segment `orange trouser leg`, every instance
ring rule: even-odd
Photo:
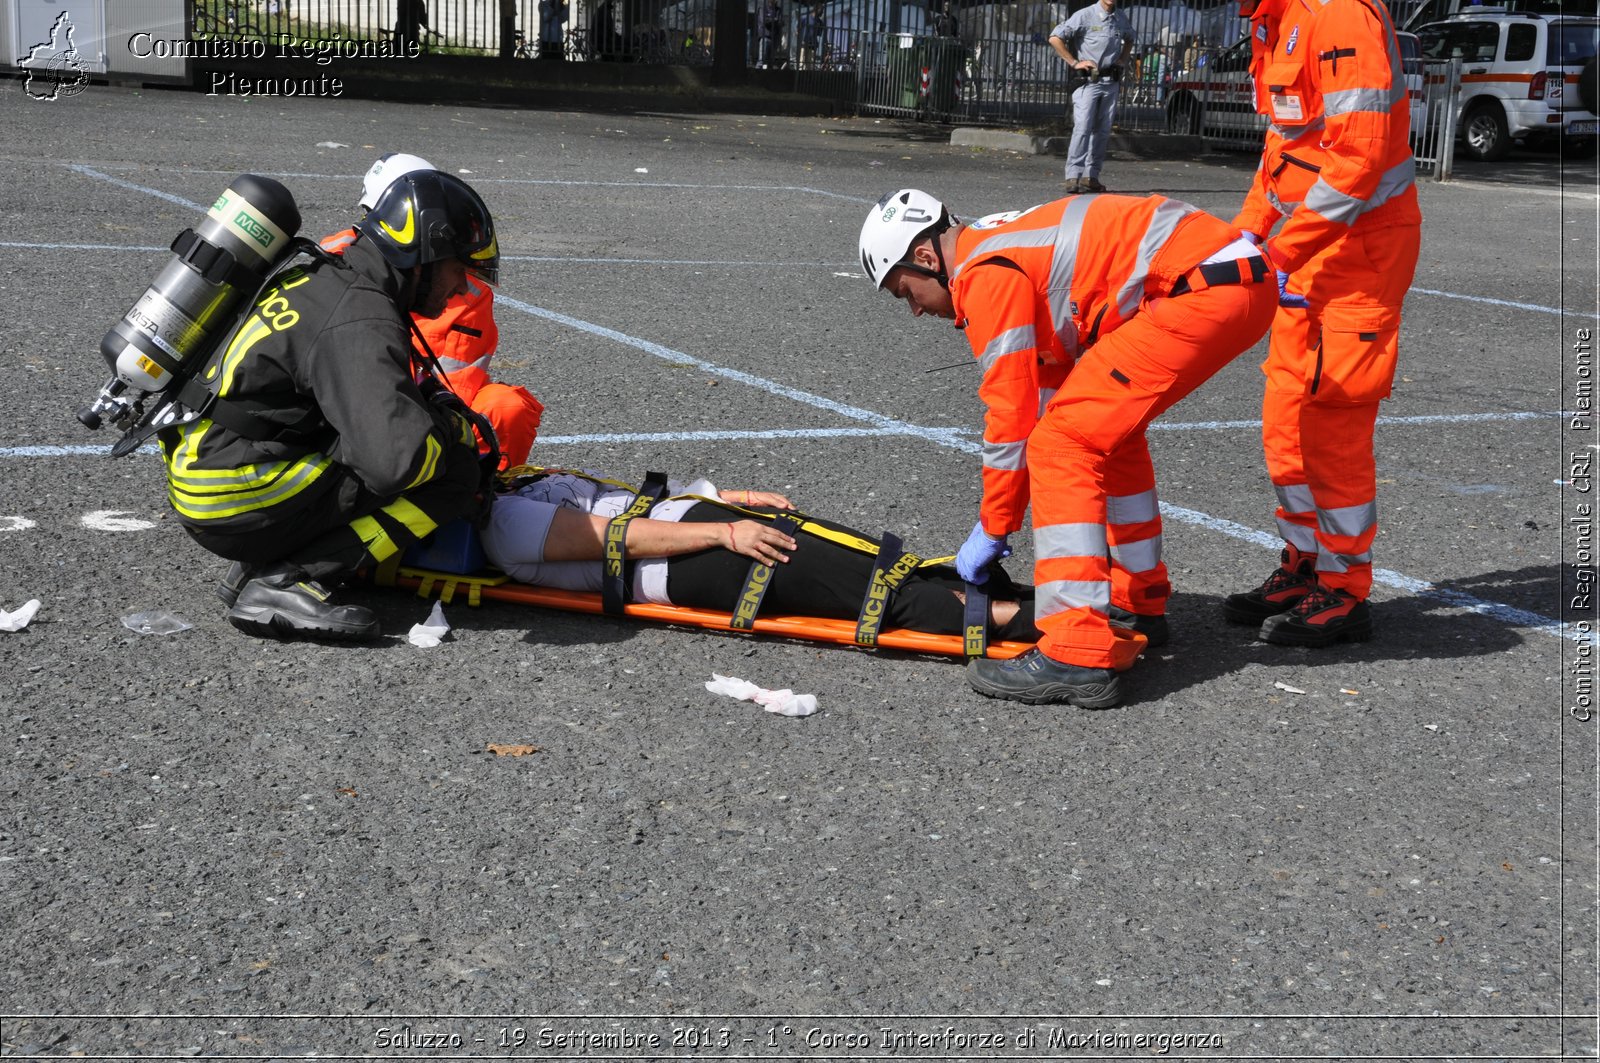
[[[1396,368],[1400,308],[1415,271],[1420,242],[1418,226],[1359,225],[1296,273],[1290,290],[1309,290],[1315,302],[1311,310],[1279,309],[1265,366],[1267,381],[1263,407],[1263,440],[1269,473],[1278,495],[1277,522],[1286,541],[1304,553],[1315,554],[1318,583],[1364,600],[1370,593],[1372,578],[1371,547],[1377,531],[1376,486],[1373,434],[1380,401],[1389,396]]]
[[[1128,611],[1150,615],[1164,615],[1171,590],[1166,567],[1161,559],[1162,528],[1153,467],[1143,433],[1107,456],[1106,477],[1106,527],[1111,579],[1110,603]]]
[[[1268,357],[1261,367],[1267,379],[1262,412],[1262,439],[1268,473],[1279,503],[1274,514],[1283,539],[1301,553],[1309,556],[1318,554],[1316,506],[1306,475],[1301,447],[1301,417],[1309,385],[1309,371],[1314,368],[1315,354],[1308,309],[1279,308],[1271,328]]]
[[[542,404],[523,387],[498,383],[487,383],[471,399],[470,406],[490,422],[501,451],[500,470],[525,463],[537,434],[543,411]]]
[[[1154,510],[1153,482],[1144,432],[1150,422],[1258,340],[1270,323],[1277,293],[1270,285],[1223,286],[1146,303],[1138,315],[1101,340],[1080,359],[1028,440],[1028,455],[1035,541],[1036,624],[1043,633],[1039,649],[1052,659],[1087,667],[1112,668],[1129,663],[1118,658],[1128,645],[1113,634],[1106,613],[1113,594],[1108,518],[1120,523],[1118,547],[1149,541],[1152,520],[1129,520],[1122,499],[1143,496],[1143,491],[1118,496],[1118,511],[1113,519],[1108,498],[1113,488],[1113,469],[1130,483],[1149,483],[1148,508]],[[1157,557],[1156,566],[1142,570],[1148,589],[1167,579]],[[1138,564],[1128,552],[1123,567]]]

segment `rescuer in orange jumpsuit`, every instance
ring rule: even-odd
[[[1279,568],[1257,589],[1229,596],[1222,605],[1228,621],[1259,626],[1261,638],[1274,643],[1315,646],[1370,637],[1371,548],[1377,529],[1373,432],[1380,401],[1392,392],[1402,301],[1414,274],[1420,243],[1420,220],[1409,135],[1409,103],[1396,36],[1383,3],[1370,0],[1241,0],[1240,14],[1252,18],[1252,68],[1259,111],[1271,120],[1260,168],[1236,224],[1259,242],[1278,274],[1282,306],[1274,323],[1264,372],[1263,439],[1267,468],[1278,498],[1277,521],[1286,544]],[[1276,235],[1266,239],[1278,219],[1287,218]]]
[[[1021,528],[1031,499],[1033,512],[1037,625],[1044,635],[1035,651],[1009,661],[974,660],[968,678],[979,693],[1032,703],[1061,702],[1102,709],[1121,701],[1119,671],[1128,668],[1148,641],[1164,642],[1169,585],[1161,554],[1161,523],[1145,429],[1149,423],[1262,337],[1277,307],[1271,268],[1237,228],[1185,204],[1160,197],[1076,196],[963,225],[929,194],[910,189],[888,194],[869,213],[860,238],[861,262],[873,283],[906,302],[915,316],[929,313],[958,322],[983,370],[979,393],[987,407],[982,448],[983,494],[979,520],[957,556],[957,569],[968,582],[982,583],[989,565],[1009,553],[1007,536]]]
[[[498,331],[493,314],[493,290],[469,277],[466,294],[452,297],[438,318],[412,318],[438,360],[450,389],[491,422],[500,450],[502,470],[525,463],[542,418],[543,406],[526,388],[492,381],[488,371],[498,343]],[[392,152],[376,161],[366,175],[359,209],[368,210],[390,183],[411,171],[434,168],[420,157]],[[323,248],[339,254],[357,237],[353,227],[322,240]],[[412,336],[419,355],[425,355],[422,343]]]

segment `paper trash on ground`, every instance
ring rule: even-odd
[[[38,599],[31,599],[16,610],[8,612],[0,608],[0,631],[9,632],[18,632],[27,626],[39,609],[41,604]]]
[[[408,641],[413,645],[423,648],[437,647],[451,628],[443,615],[442,602],[436,600],[425,623],[413,625],[408,634]]]
[[[815,695],[808,694],[795,695],[791,689],[768,690],[746,680],[713,673],[713,680],[704,684],[709,692],[751,701],[760,704],[772,713],[794,717],[808,716],[818,711]]]
[[[1276,688],[1290,693],[1299,694],[1305,694],[1307,691],[1287,684],[1281,681],[1275,681],[1273,685]]]

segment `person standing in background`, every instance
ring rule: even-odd
[[[1098,180],[1108,147],[1125,63],[1137,53],[1137,37],[1129,18],[1116,10],[1117,0],[1099,0],[1094,4],[1077,12],[1052,29],[1048,43],[1080,80],[1072,94],[1073,128],[1064,175],[1068,193],[1103,192],[1108,189]]]
[[[539,0],[538,11],[540,23],[539,30],[539,57],[543,59],[556,60],[564,60],[564,27],[570,18],[570,5],[568,0]]]

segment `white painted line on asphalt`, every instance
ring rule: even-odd
[[[806,186],[735,184],[710,184],[690,182],[643,181],[605,181],[574,179],[495,178],[472,172],[472,184],[492,184],[546,186],[653,188],[773,192],[805,193],[871,206],[877,199]],[[334,180],[354,184],[363,180],[364,174],[348,175],[296,172],[255,171],[262,175],[275,178]],[[184,174],[219,174],[236,175],[238,170],[183,169]]]
[[[1581,631],[1576,624],[1558,622],[1544,615],[1486,600],[1435,585],[1391,570],[1374,567],[1373,582],[1493,618],[1514,626],[1524,627],[1545,634],[1581,642],[1594,639],[1593,631]],[[1162,501],[1160,506],[1163,518],[1172,517],[1237,539],[1277,551],[1283,546],[1280,536]]]
[[[902,436],[975,436],[979,430],[972,427],[940,427],[899,424],[882,427],[797,428],[760,430],[742,429],[723,429],[668,432],[642,432],[559,435],[541,435],[537,440],[540,446],[556,446],[593,444],[666,443],[751,439],[860,438]],[[1568,417],[1563,413],[1510,412],[1460,415],[1430,415],[1378,419],[1379,426],[1395,426],[1495,422],[1518,422],[1534,419]],[[0,447],[0,458],[65,457],[107,455],[111,447],[104,445],[86,444],[78,445],[37,445]],[[1260,429],[1260,420],[1251,421],[1156,423],[1150,426],[1151,431],[1202,431],[1232,429]],[[154,444],[139,447],[138,453],[158,453]]]
[[[682,260],[599,257],[512,255],[502,254],[501,261],[566,264],[637,265],[703,266],[708,267],[743,267],[754,266],[780,268],[834,269],[840,263],[795,261],[786,262],[741,260]]]
[[[960,435],[974,435],[977,429],[934,429],[929,427],[908,425],[904,428],[857,428],[851,427],[812,429],[743,430],[712,430],[648,433],[610,433],[558,436],[538,436],[538,446],[582,445],[589,444],[670,443],[699,441],[854,438],[902,436],[927,437],[929,433],[937,431]]]
[[[980,444],[959,438],[960,432],[955,429],[916,426],[885,415],[797,389],[734,369],[710,363],[659,344],[502,295],[497,297],[496,303],[637,349],[675,365],[685,366],[741,383],[775,395],[825,410],[899,434],[920,436],[971,454],[981,453]]]
[[[1600,314],[1583,311],[1550,307],[1527,303],[1420,288],[1411,287],[1409,293],[1428,295],[1486,304],[1560,315],[1600,318]]]
[[[84,445],[39,445],[8,447],[0,448],[0,457],[9,458],[109,456],[111,445],[82,444]],[[159,453],[155,444],[146,444],[133,452],[152,454]]]
[[[842,263],[794,261],[648,259],[612,257],[533,255],[502,255],[503,261],[575,265],[624,265],[729,268],[746,267],[816,269],[832,269]],[[1411,288],[1412,293],[1558,315],[1600,318],[1600,314],[1421,288]],[[59,250],[114,251],[150,253],[166,251],[166,247],[139,245],[122,245],[44,242],[0,241],[0,247],[24,250]],[[107,177],[113,183],[135,190],[164,195],[141,186]],[[88,176],[106,177],[84,167],[73,167]],[[836,276],[857,277],[861,274],[835,273]]]
[[[169,251],[169,247],[126,245],[59,243],[42,243],[7,241],[0,241],[0,247],[30,250],[83,250],[140,252],[144,253]]]
[[[501,255],[502,261],[579,265],[586,264],[611,265],[651,265],[685,267],[747,267],[752,266],[778,268],[832,269],[839,263],[792,261],[643,259],[638,258],[512,255]],[[155,246],[6,241],[0,241],[0,247],[28,250],[61,250],[114,251],[152,253],[169,251],[169,247]]]
[[[1422,415],[1379,417],[1376,422],[1379,427],[1492,422],[1516,422],[1537,419],[1549,419],[1564,418],[1571,415],[1560,411],[1540,412],[1510,411],[1490,413],[1445,415]],[[1196,430],[1261,429],[1261,420],[1251,420],[1196,422],[1155,422],[1150,427],[1150,431]]]
[[[203,213],[207,208],[184,198],[162,191],[107,175],[83,164],[65,164],[68,169],[83,175],[102,180],[122,188],[140,192]]]

